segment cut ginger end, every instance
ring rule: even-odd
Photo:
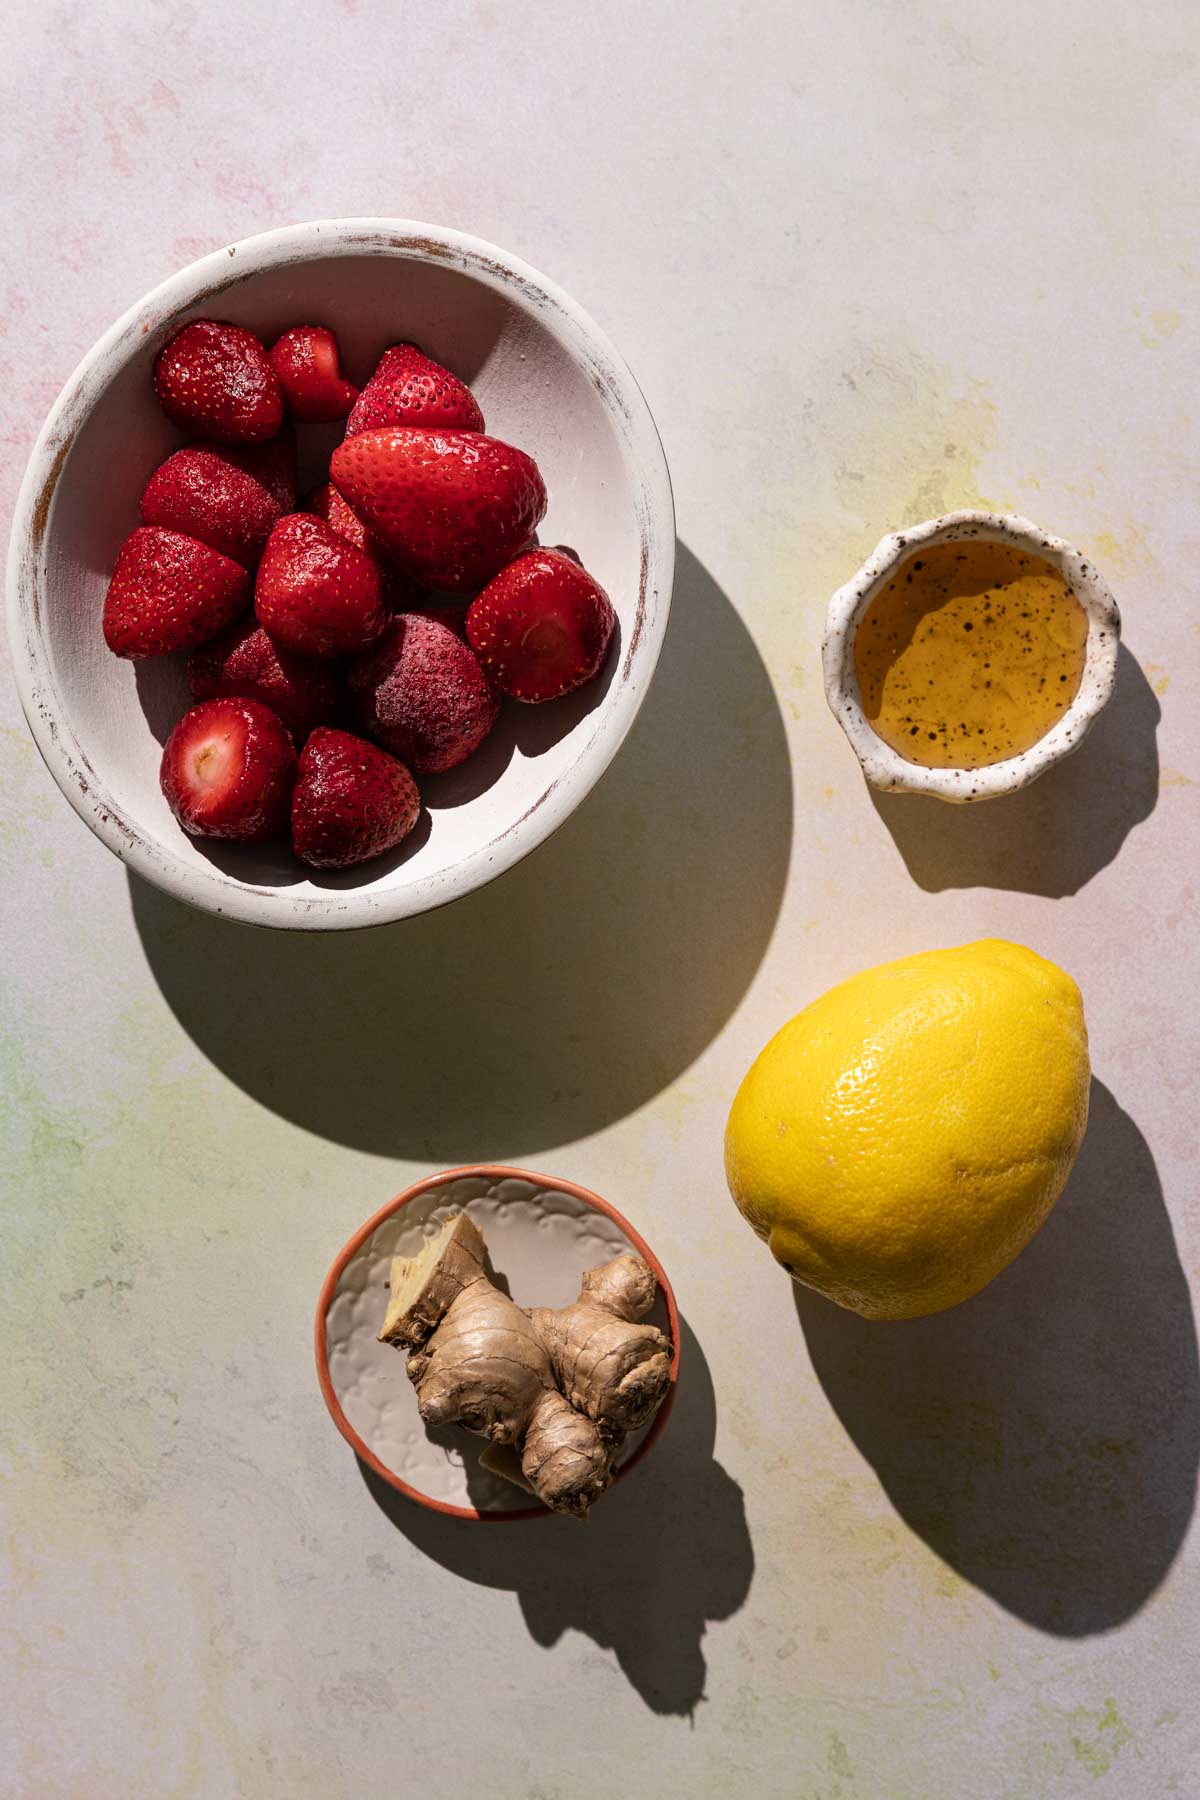
[[[437,1325],[452,1299],[466,1282],[483,1273],[486,1251],[482,1235],[464,1212],[446,1220],[436,1235],[428,1239],[414,1258],[394,1257],[390,1274],[390,1298],[386,1316],[377,1341],[403,1346],[420,1344]]]

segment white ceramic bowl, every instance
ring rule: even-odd
[[[1018,515],[959,510],[885,536],[855,576],[834,594],[829,605],[822,651],[826,694],[830,706],[854,748],[867,779],[879,789],[930,794],[952,802],[970,802],[1017,791],[1078,747],[1111,694],[1115,683],[1121,624],[1117,604],[1094,564],[1071,545]],[[1084,670],[1077,695],[1051,730],[1024,753],[977,769],[931,768],[908,761],[877,735],[863,709],[854,652],[857,629],[876,596],[913,552],[924,546],[973,538],[1015,545],[1042,558],[1064,576],[1089,619]]]
[[[674,519],[667,465],[649,410],[627,367],[602,332],[564,292],[509,253],[457,232],[399,220],[357,219],[295,225],[234,244],[189,266],[138,302],[89,352],[58,398],[38,439],[18,500],[9,557],[9,629],[23,705],[43,757],[70,802],[109,848],[147,879],[195,906],[257,924],[314,929],[363,926],[420,913],[484,884],[540,844],[589,792],[620,746],[646,693],[666,628],[674,562]],[[571,545],[613,598],[621,635],[602,678],[576,694],[544,708],[507,707],[493,738],[462,768],[423,784],[428,811],[412,840],[389,858],[332,876],[308,876],[286,849],[193,842],[178,828],[158,788],[161,741],[189,700],[176,658],[135,666],[109,655],[100,632],[102,602],[117,549],[137,521],[140,493],[151,471],[182,440],[153,399],[150,376],[155,353],[185,320],[198,315],[234,320],[269,339],[292,322],[325,322],[336,328],[349,370],[361,381],[387,343],[412,338],[470,383],[484,410],[488,432],[528,450],[540,464],[551,498],[540,541]],[[301,490],[322,471],[339,430],[301,428]]]
[[[578,1185],[499,1165],[471,1165],[426,1177],[387,1204],[357,1231],[334,1260],[322,1286],[314,1324],[318,1380],[333,1422],[361,1459],[397,1491],[429,1509],[464,1519],[510,1521],[553,1516],[520,1489],[479,1463],[487,1441],[457,1426],[432,1434],[422,1423],[403,1354],[376,1339],[387,1309],[389,1268],[394,1254],[414,1255],[449,1216],[464,1210],[483,1232],[493,1268],[508,1281],[513,1298],[521,1305],[566,1306],[578,1297],[582,1272],[630,1249],[645,1259],[657,1275],[660,1290],[649,1319],[670,1336],[673,1347],[670,1388],[652,1421],[627,1438],[616,1477],[620,1480],[646,1455],[665,1426],[674,1400],[679,1364],[680,1328],[674,1296],[662,1265],[627,1220],[605,1200]]]

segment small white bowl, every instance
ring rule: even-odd
[[[1016,791],[1079,747],[1115,685],[1121,618],[1114,598],[1093,564],[1071,545],[1020,516],[961,509],[884,537],[856,575],[834,594],[829,604],[822,652],[826,698],[860,760],[867,780],[880,789],[930,794],[952,802],[974,801]],[[856,631],[875,597],[914,551],[926,546],[972,538],[1015,545],[1042,558],[1064,576],[1088,617],[1084,672],[1075,698],[1054,726],[1025,753],[976,769],[930,768],[907,761],[877,735],[863,709],[854,655]]]
[[[364,926],[420,913],[477,888],[533,850],[570,814],[599,779],[632,725],[657,662],[667,621],[674,563],[674,517],[667,465],[650,413],[629,369],[600,330],[571,298],[515,256],[465,234],[408,221],[370,218],[304,223],[245,240],[192,264],[139,301],[88,353],[52,408],[33,453],[16,507],[8,569],[10,638],[22,703],[40,749],[59,786],[102,841],[145,878],[192,905],[256,924],[314,929]],[[329,323],[337,332],[349,369],[360,381],[389,342],[412,338],[470,383],[485,412],[488,432],[530,451],[541,467],[551,498],[540,541],[570,544],[610,594],[618,615],[620,639],[601,680],[546,708],[507,708],[493,738],[463,768],[424,784],[428,814],[411,841],[392,856],[339,875],[313,877],[282,848],[194,842],[179,829],[158,788],[161,737],[190,702],[175,658],[134,666],[109,655],[99,630],[104,593],[118,547],[137,521],[140,493],[152,469],[182,441],[155,402],[149,377],[156,352],[184,321],[197,315],[230,319],[269,339],[292,322]],[[301,428],[302,493],[327,460],[332,436]]]
[[[433,1511],[468,1520],[514,1521],[552,1517],[546,1508],[479,1462],[487,1441],[459,1426],[432,1433],[423,1425],[403,1354],[376,1338],[386,1314],[391,1260],[397,1253],[413,1256],[448,1217],[464,1210],[484,1233],[491,1263],[520,1305],[566,1306],[578,1297],[582,1272],[632,1249],[654,1269],[660,1289],[648,1320],[669,1335],[673,1347],[669,1388],[654,1418],[625,1440],[616,1479],[623,1479],[650,1450],[667,1423],[674,1400],[679,1367],[680,1329],[675,1297],[663,1267],[630,1223],[610,1204],[583,1187],[502,1165],[470,1165],[428,1176],[388,1203],[358,1230],[333,1261],[319,1295],[315,1323],[315,1350],[319,1385],[335,1426],[361,1459],[398,1492]]]

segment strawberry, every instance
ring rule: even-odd
[[[408,770],[398,760],[362,739],[344,731],[322,727],[312,732],[301,754],[292,803],[292,843],[297,857],[317,868],[344,868],[370,859],[396,846],[413,828],[421,811],[418,791]]]
[[[378,564],[383,582],[385,602],[391,612],[418,610],[422,605],[422,596],[418,586],[387,560],[383,547],[331,482],[310,494],[304,503],[304,510],[320,518],[341,536],[371,557]]]
[[[259,442],[274,436],[283,421],[283,393],[260,339],[242,326],[210,320],[195,320],[184,326],[160,352],[152,371],[155,391],[163,410],[178,425],[220,441]]]
[[[309,325],[291,328],[278,339],[268,354],[270,364],[281,384],[287,405],[294,418],[305,422],[328,422],[346,417],[359,397],[359,389],[343,377],[337,340],[333,332],[326,327]]]
[[[400,343],[385,351],[374,373],[355,404],[346,428],[347,438],[390,426],[463,430],[482,433],[485,428],[483,414],[468,388],[453,374],[409,343]]]
[[[285,512],[293,509],[296,503],[297,479],[297,444],[295,430],[286,422],[276,436],[265,443],[240,446],[224,446],[224,454],[239,467],[248,471],[264,486]]]
[[[425,430],[397,427],[370,432],[345,440],[333,453],[330,472],[334,484],[405,573],[422,585],[462,595],[473,594],[504,567],[534,531],[546,508],[546,490],[535,462],[521,451],[479,433]]]
[[[467,643],[465,624],[465,610],[462,602],[448,602],[445,597],[419,595],[409,606],[396,610],[420,615],[443,625],[458,637],[461,642]]]
[[[467,637],[492,681],[508,696],[534,704],[564,695],[594,678],[603,664],[617,622],[607,594],[568,551],[538,548],[519,556],[483,589],[466,612]]]
[[[249,577],[238,563],[182,533],[154,526],[137,527],[121,547],[107,593],[103,613],[103,632],[107,645],[116,655],[136,661],[177,649],[190,649],[215,635],[243,610],[249,598]]]
[[[303,740],[314,727],[332,722],[338,716],[342,694],[341,674],[332,664],[301,656],[274,642],[251,613],[193,654],[188,661],[188,678],[194,698],[241,697],[256,700],[270,708],[298,742]]]
[[[364,522],[345,500],[332,483],[327,483],[307,496],[303,503],[303,510],[321,519],[343,538],[378,561],[383,557],[382,547],[374,538]]]
[[[304,655],[327,658],[360,652],[382,632],[388,621],[379,567],[369,555],[354,547],[323,521],[302,512],[285,516],[273,529],[259,565],[254,604],[259,623],[283,645]]]
[[[207,700],[189,710],[177,723],[164,749],[160,772],[162,792],[183,829],[192,836],[257,841],[277,834],[285,828],[297,760],[290,736],[274,713],[255,699],[226,697]]]
[[[249,568],[256,563],[274,524],[294,503],[295,444],[290,432],[265,445],[229,446],[194,444],[176,452],[155,470],[141,496],[143,522],[185,533]]]
[[[418,773],[440,772],[458,765],[475,751],[496,722],[500,704],[469,645],[442,621],[419,612],[398,615],[378,643],[350,664],[348,675],[351,697],[358,718],[369,733]]]

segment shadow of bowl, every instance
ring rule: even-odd
[[[869,1322],[797,1284],[794,1301],[815,1371],[838,1415],[904,1520],[951,1567],[1015,1614],[1050,1633],[1077,1637],[1113,1628],[1136,1612],[1162,1582],[1181,1546],[1192,1515],[1200,1453],[1200,1374],[1194,1318],[1153,1159],[1138,1128],[1101,1083],[1094,1081],[1088,1131],[1067,1188],[1041,1231],[1014,1264],[973,1300],[937,1316],[895,1323]]]

